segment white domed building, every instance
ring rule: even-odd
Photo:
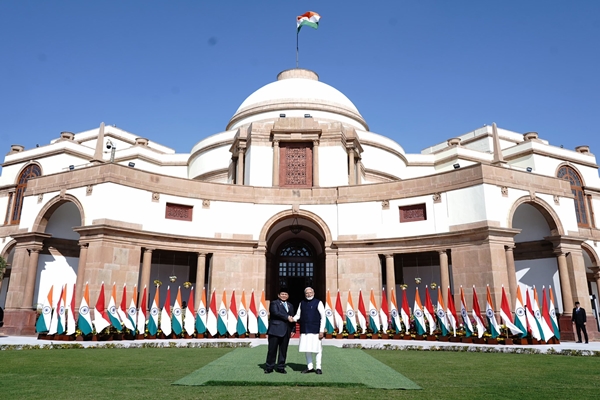
[[[163,300],[169,283],[173,288],[189,282],[209,293],[235,290],[237,297],[264,290],[267,299],[275,299],[279,286],[286,285],[294,303],[300,301],[304,287],[313,286],[318,297],[347,295],[368,297],[372,289],[377,299],[406,283],[411,306],[417,286],[435,283],[457,296],[462,285],[470,301],[473,285],[483,298],[488,284],[498,311],[503,285],[513,304],[517,288],[552,288],[565,339],[573,336],[569,317],[575,301],[579,301],[594,321],[591,296],[597,296],[600,283],[598,241],[600,234],[594,212],[600,208],[600,181],[596,159],[586,145],[570,150],[552,146],[533,132],[522,134],[488,125],[423,150],[420,154],[406,154],[399,143],[371,131],[357,108],[342,92],[322,82],[316,73],[299,68],[280,72],[276,81],[260,88],[243,101],[223,131],[199,141],[188,154],[177,154],[171,149],[115,127],[105,126],[79,133],[65,132],[47,145],[29,150],[14,144],[4,160],[0,182],[1,254],[10,264],[0,285],[0,307],[5,308],[5,334],[33,334],[36,309],[54,286],[55,300],[62,285],[67,284],[67,298],[79,304],[86,281],[94,304],[102,283],[118,283],[120,296],[123,284],[148,288],[148,299],[154,298],[155,281],[161,281],[160,294]],[[592,322],[588,327],[593,338],[599,335]]]

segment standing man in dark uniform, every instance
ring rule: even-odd
[[[276,371],[283,374],[287,373],[285,369],[286,359],[288,346],[291,334],[295,332],[295,324],[289,321],[290,317],[294,315],[294,306],[288,302],[288,296],[287,289],[281,288],[278,295],[278,299],[271,301],[269,309],[270,319],[267,333],[268,337],[268,352],[266,360],[266,367],[264,371],[267,374],[272,372],[275,368],[275,362],[277,357],[277,364]]]
[[[586,328],[586,314],[585,309],[581,308],[579,302],[575,302],[575,307],[572,313],[572,322],[576,327],[578,339],[577,343],[582,343],[581,331],[583,330],[585,341],[585,343],[588,343],[588,336]]]

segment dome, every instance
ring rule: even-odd
[[[302,116],[306,113],[310,113],[315,118],[321,117],[349,123],[360,129],[368,130],[368,126],[356,107],[345,95],[336,89],[318,80],[318,76],[315,72],[304,69],[292,69],[281,72],[278,76],[276,81],[266,85],[257,90],[245,99],[231,119],[226,129],[234,129],[243,124],[259,120],[279,117],[279,113],[290,112],[297,115],[287,115],[290,116]]]

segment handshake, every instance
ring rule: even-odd
[[[295,322],[292,316],[288,316],[288,320],[290,323],[294,323]]]

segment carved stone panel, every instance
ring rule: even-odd
[[[186,221],[192,221],[193,206],[183,205],[171,203],[167,203],[166,208],[165,219],[172,219]]]
[[[417,204],[416,205],[404,206],[399,207],[400,215],[400,223],[404,222],[423,221],[427,219],[426,212],[426,204]]]
[[[281,143],[280,150],[280,173],[279,178],[281,187],[312,187],[312,153],[311,142],[303,143]]]

